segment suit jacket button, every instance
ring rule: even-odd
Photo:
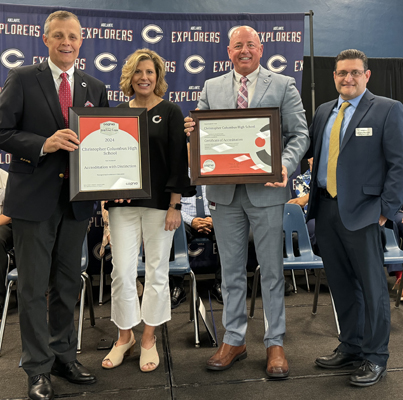
[[[59,176],[60,178],[64,178],[64,174],[62,173],[60,173]]]

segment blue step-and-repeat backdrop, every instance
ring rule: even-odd
[[[129,99],[123,95],[119,87],[121,70],[126,58],[138,48],[148,48],[154,50],[165,59],[166,79],[169,86],[164,98],[179,105],[185,115],[195,108],[205,80],[228,72],[234,67],[228,58],[227,49],[230,34],[235,27],[249,25],[257,31],[264,48],[261,64],[271,71],[294,77],[299,91],[301,89],[303,61],[304,25],[305,14],[191,14],[143,13],[124,11],[115,11],[63,8],[76,14],[81,22],[83,42],[76,64],[76,68],[96,77],[105,83],[111,108]],[[0,4],[0,92],[10,69],[25,65],[39,63],[47,59],[48,51],[42,40],[44,22],[49,14],[61,8]],[[92,251],[90,272],[99,269],[98,254],[102,232],[102,219],[99,209],[93,216],[89,243]],[[0,167],[7,169],[11,159],[11,155],[0,151]]]

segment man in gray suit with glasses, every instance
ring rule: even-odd
[[[269,378],[278,379],[287,378],[289,370],[283,347],[283,337],[285,333],[284,282],[283,269],[283,215],[284,205],[289,199],[288,178],[295,170],[299,162],[309,147],[309,136],[303,106],[293,78],[275,74],[263,68],[259,63],[263,53],[263,47],[255,30],[245,25],[233,30],[228,48],[228,55],[234,65],[234,70],[227,74],[206,81],[198,105],[200,110],[271,107],[280,107],[282,134],[284,146],[282,154],[282,182],[260,184],[214,185],[207,187],[207,195],[215,228],[222,266],[222,291],[224,303],[223,324],[226,330],[223,341],[218,350],[207,362],[207,368],[211,370],[224,370],[229,368],[237,361],[247,357],[245,339],[247,324],[246,298],[247,288],[247,276],[246,267],[249,229],[252,229],[257,257],[261,270],[262,299],[266,322],[264,341],[267,353],[267,365],[266,372]],[[194,123],[191,118],[185,118],[185,132],[192,132]]]

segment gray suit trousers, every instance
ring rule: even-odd
[[[237,185],[233,200],[229,205],[215,204],[216,210],[211,210],[222,267],[222,290],[224,303],[223,318],[223,324],[226,331],[223,341],[230,345],[239,346],[244,344],[247,326],[247,311],[246,307],[247,285],[247,273],[246,269],[249,231],[251,227],[253,233],[257,258],[261,268],[261,278],[263,309],[267,320],[264,342],[266,348],[276,344],[282,346],[285,332],[284,281],[283,268],[283,204],[269,207],[256,207],[251,204],[244,185]]]

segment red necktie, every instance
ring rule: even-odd
[[[72,105],[71,91],[70,84],[68,80],[68,74],[64,71],[60,76],[62,79],[59,89],[59,100],[62,112],[65,125],[65,128],[69,128],[68,110]],[[64,179],[67,179],[69,176],[68,164],[64,173]]]
[[[246,84],[246,83],[248,80],[249,79],[245,77],[241,77],[241,85],[238,92],[237,103],[237,108],[248,108],[248,90]]]
[[[62,72],[60,76],[62,79],[62,81],[59,88],[59,100],[62,112],[65,125],[66,129],[67,128],[69,127],[68,116],[68,110],[72,105],[71,91],[70,84],[68,80],[68,75],[66,72]]]

